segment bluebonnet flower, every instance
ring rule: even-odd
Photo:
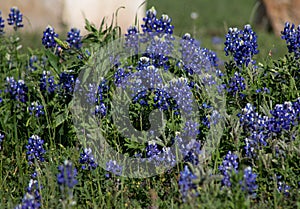
[[[7,77],[6,80],[6,93],[7,91],[10,95],[12,100],[20,101],[20,102],[24,103],[28,100],[27,99],[28,88],[23,80],[14,81],[16,80],[12,77]]]
[[[67,39],[68,40],[66,40],[70,47],[74,47],[76,49],[80,49],[82,46],[82,42],[81,40],[82,36],[80,34],[80,30],[76,29],[77,28],[73,28],[68,32]]]
[[[289,190],[291,189],[290,186],[285,183],[281,181],[282,177],[283,176],[274,175],[276,176],[277,184],[277,188],[278,192],[282,193],[286,196],[288,196],[290,194]]]
[[[201,53],[209,59],[211,66],[218,68],[216,67],[218,67],[218,63],[219,59],[217,56],[217,54],[213,51],[211,50],[206,48],[202,48],[201,51]]]
[[[29,66],[28,66],[31,71],[36,71],[37,69],[38,68],[34,65],[36,64],[38,60],[37,56],[34,55],[30,57],[29,60]]]
[[[198,194],[196,190],[197,189],[197,185],[193,181],[197,179],[197,176],[194,174],[192,172],[186,164],[184,167],[184,170],[180,172],[180,177],[178,183],[180,191],[180,192],[182,196],[183,201],[185,202],[187,197],[189,197],[190,192],[194,192],[190,195],[193,196],[197,196]]]
[[[152,65],[151,65],[144,69],[132,74],[127,78],[127,82],[126,85],[130,88],[132,92],[132,97],[140,92],[146,91],[150,89],[156,89],[161,88],[163,87],[163,83],[162,78],[160,74],[158,69]]]
[[[246,154],[248,157],[252,157],[256,156],[256,150],[261,149],[262,146],[266,146],[267,144],[268,133],[267,129],[269,122],[269,118],[265,116],[262,116],[255,112],[255,107],[249,103],[247,103],[246,107],[243,109],[241,114],[239,114],[241,124],[243,128],[246,133],[250,133],[248,137],[245,140],[245,148]]]
[[[289,131],[290,129],[296,125],[298,121],[297,120],[298,118],[295,110],[293,107],[293,106],[292,102],[284,102],[284,104],[276,104],[276,105],[273,110],[270,111],[270,112],[273,117],[270,118],[269,125],[269,131],[270,131],[274,133],[279,133],[283,130]]]
[[[202,123],[209,128],[211,127],[211,123],[213,125],[216,125],[219,121],[221,117],[221,116],[217,110],[212,110],[212,112],[208,115],[203,118]]]
[[[157,13],[154,7],[152,7],[152,8],[146,11],[146,17],[143,18],[144,24],[141,25],[142,29],[144,33],[153,33],[153,32],[157,34],[158,33],[163,34],[172,34],[173,32],[174,26],[172,25],[171,24],[172,19],[166,15],[161,15],[163,16],[159,19],[156,17]]]
[[[40,137],[36,135],[32,135],[28,140],[28,144],[26,146],[27,151],[26,153],[28,161],[28,162],[30,165],[34,164],[35,160],[42,162],[44,162],[44,155],[46,152],[44,148],[43,149],[44,141]]]
[[[286,42],[289,54],[290,53],[294,53],[295,57],[298,58],[300,57],[300,27],[299,25],[296,29],[294,24],[289,24],[291,23],[287,22],[286,21],[285,26],[283,31],[281,31],[282,36],[280,37],[285,40],[286,40]]]
[[[39,117],[43,115],[44,115],[44,109],[43,105],[41,105],[37,102],[32,102],[29,108],[30,114],[31,115],[36,115],[34,116]]]
[[[96,96],[95,101],[94,101],[96,105],[95,110],[95,114],[104,117],[107,113],[107,106],[105,104],[105,99],[108,95],[109,90],[110,88],[106,79],[103,79],[100,83],[98,87],[97,93]]]
[[[152,65],[153,65],[158,68],[163,67],[164,67],[165,71],[169,69],[168,60],[169,60],[168,55],[171,55],[173,48],[172,37],[169,37],[171,36],[166,34],[162,36],[158,36],[156,35],[151,37],[151,38],[144,54],[144,56],[145,56],[149,57],[152,61]]]
[[[221,75],[220,71],[217,68],[217,63],[218,59],[215,52],[212,51],[205,48],[201,48],[200,46],[200,42],[191,37],[190,33],[186,33],[182,38],[180,41],[180,50],[183,68],[185,71],[191,75],[195,74],[200,75],[204,73],[204,72],[208,73],[213,73],[213,75]]]
[[[149,158],[153,157],[153,156],[157,155],[162,151],[160,150],[159,149],[156,143],[150,141],[149,143],[148,141],[148,146],[146,148],[146,157]]]
[[[300,110],[300,105],[298,98],[296,102],[284,102],[284,104],[276,104],[273,110],[270,110],[270,117],[260,115],[254,111],[255,109],[249,102],[239,115],[241,124],[243,128],[246,133],[250,133],[245,140],[246,145],[245,148],[246,154],[248,157],[252,157],[256,155],[256,150],[262,147],[267,145],[267,139],[274,135],[278,135],[283,133],[283,131],[291,131],[291,129],[299,124]]]
[[[29,209],[27,208],[33,209],[37,209],[41,207],[41,201],[40,203],[41,198],[40,194],[41,184],[40,186],[37,180],[30,179],[29,185],[26,190],[26,193],[22,200],[22,203],[16,207],[14,208],[17,209]]]
[[[130,75],[130,71],[129,73],[126,69],[122,68],[118,68],[116,72],[114,74],[114,79],[115,77],[114,83],[119,87],[123,85],[125,82],[126,84],[126,78]]]
[[[256,90],[256,93],[265,93],[269,94],[270,92],[270,90],[266,87],[262,87],[264,88],[260,88]]]
[[[43,92],[50,93],[48,94],[53,94],[55,92],[57,85],[54,80],[54,76],[51,76],[51,72],[49,71],[43,71],[42,76],[40,79],[40,90]]]
[[[239,94],[239,96],[243,98],[245,95],[242,93],[241,92],[246,89],[245,79],[237,72],[235,72],[233,77],[231,77],[229,82],[228,84],[227,91],[233,95]]]
[[[237,173],[238,171],[238,164],[237,159],[238,161],[238,156],[234,154],[230,151],[226,154],[226,155],[223,160],[222,165],[219,166],[219,170],[223,176],[223,178],[221,182],[223,186],[231,187],[232,184],[230,180],[233,173]]]
[[[248,194],[255,195],[255,191],[257,190],[258,186],[256,182],[257,174],[253,173],[252,168],[250,167],[248,167],[244,169],[243,181],[241,182],[242,190],[248,192]]]
[[[133,52],[131,53],[137,54],[139,50],[139,36],[138,29],[134,26],[132,26],[127,29],[127,33],[125,35],[125,46],[124,46],[127,51],[128,49],[128,52]]]
[[[203,66],[204,66],[210,61],[205,59],[204,60],[203,54],[199,52],[201,51],[200,44],[197,40],[193,39],[189,33],[186,33],[182,38],[180,41],[180,51],[184,69],[191,75],[195,73],[197,74],[201,74],[202,72]]]
[[[287,196],[290,194],[290,189],[292,188],[288,185],[284,183],[280,182],[278,182],[278,190],[281,194],[282,193]]]
[[[19,10],[17,7],[14,7],[10,9],[9,17],[8,17],[7,21],[9,25],[13,25],[15,30],[17,30],[19,28],[23,27],[22,21],[23,19],[23,15]]]
[[[62,94],[65,95],[72,95],[74,88],[75,84],[75,80],[74,75],[71,74],[66,72],[62,72],[59,77],[59,81],[58,85],[60,88]]]
[[[58,34],[55,33],[54,28],[53,28],[50,26],[49,25],[43,33],[42,42],[42,43],[45,47],[46,48],[53,48],[57,47],[57,44],[54,38],[56,37],[57,39],[58,35]]]
[[[1,144],[5,136],[1,131],[0,134],[0,151],[2,147],[1,148]]]
[[[154,107],[158,108],[160,110],[168,110],[168,109],[172,104],[172,98],[170,94],[166,91],[163,89],[156,89],[154,92],[154,97],[153,99],[154,103]],[[175,114],[179,114],[179,112],[178,105],[174,107],[173,106],[173,110],[175,111]]]
[[[57,175],[57,181],[59,185],[60,185],[62,190],[67,189],[72,189],[78,182],[76,178],[77,176],[77,169],[73,167],[73,165],[71,161],[67,160],[65,160],[63,165],[60,165],[58,168],[59,172]]]
[[[186,151],[187,149],[187,153],[184,157],[185,162],[189,162],[193,164],[194,165],[198,165],[199,163],[199,156],[201,153],[201,146],[200,142],[197,141],[193,139],[187,146]]]
[[[106,170],[118,176],[122,175],[122,171],[123,169],[121,165],[120,164],[119,166],[115,160],[111,160],[107,162],[106,165]],[[110,175],[108,172],[105,176],[108,178],[110,177]]]
[[[4,34],[4,26],[5,28],[4,20],[1,15],[1,10],[0,12],[0,35]]]
[[[147,68],[151,65],[150,58],[146,56],[143,56],[139,58],[136,69],[139,71],[143,71],[148,69]]]
[[[96,169],[98,166],[98,165],[95,161],[94,157],[93,157],[91,148],[86,148],[82,151],[84,152],[80,154],[80,157],[79,161],[82,165],[82,169],[85,170],[85,169],[92,170]]]
[[[250,63],[255,65],[255,61],[252,59],[255,54],[258,54],[257,43],[257,35],[252,29],[250,25],[244,25],[244,30],[240,30],[237,28],[229,28],[229,30],[226,36],[225,47],[224,49],[226,56],[231,55],[232,55],[237,66],[241,67],[241,66],[245,65],[247,67]]]
[[[173,100],[175,100],[177,105],[180,110],[185,112],[187,114],[191,114],[193,110],[193,100],[194,102],[193,94],[190,87],[189,88],[189,83],[187,79],[182,77],[178,79],[174,79],[170,81],[168,86],[166,88],[165,86],[165,91],[171,96]]]

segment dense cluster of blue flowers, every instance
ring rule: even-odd
[[[152,9],[147,10],[146,15],[147,16],[143,18],[144,24],[141,25],[142,29],[144,33],[149,33],[172,34],[173,32],[174,26],[172,25],[171,24],[172,19],[166,15],[162,15],[162,17],[161,18],[157,18],[157,13],[154,7],[150,8]]]
[[[90,148],[86,148],[82,151],[84,152],[80,154],[80,158],[79,161],[81,165],[82,163],[82,166],[81,166],[83,170],[89,169],[87,170],[93,170],[97,168],[98,166],[98,164],[96,163],[92,153],[92,150]]]
[[[40,85],[39,83],[40,89],[43,93],[50,94],[50,95],[54,93],[56,89],[57,85],[54,80],[54,76],[52,76],[50,71],[43,71],[42,75],[40,79]]]
[[[232,183],[230,180],[231,176],[235,173],[235,175],[238,171],[238,156],[233,153],[230,150],[226,155],[223,160],[222,165],[219,166],[219,170],[223,176],[223,178],[221,182],[223,186],[231,187]]]
[[[41,186],[37,180],[30,179],[29,185],[28,186],[26,190],[26,194],[24,196],[22,200],[22,203],[15,207],[15,209],[37,209],[41,207],[41,197],[40,192]]]
[[[237,72],[235,72],[233,77],[231,77],[227,86],[227,92],[228,92],[234,96],[238,95],[238,96],[242,98],[246,95],[242,93],[246,88],[245,79]]]
[[[120,164],[119,166],[115,160],[111,160],[107,162],[106,165],[106,170],[118,176],[122,175],[123,168]],[[111,176],[110,173],[107,173],[106,176],[108,178]]]
[[[254,173],[253,172],[251,167],[248,167],[244,169],[243,181],[240,182],[242,187],[242,190],[247,192],[248,194],[255,195],[255,192],[258,188],[258,186],[256,182],[256,179],[258,175]]]
[[[271,116],[262,116],[257,113],[252,105],[248,103],[239,115],[241,124],[246,133],[250,133],[245,140],[245,149],[247,157],[254,157],[258,149],[260,149],[268,144],[267,140],[272,138],[274,136],[279,135],[285,131],[291,131],[293,127],[299,124],[300,114],[300,97],[294,102],[286,102],[283,104],[276,104],[273,110],[270,111]]]
[[[233,175],[237,175],[239,172],[238,168],[239,166],[238,160],[238,156],[229,151],[226,155],[223,160],[222,165],[219,166],[219,170],[223,176],[223,178],[221,182],[223,186],[230,187],[232,186],[232,180]],[[251,195],[255,195],[255,191],[257,190],[258,186],[256,180],[257,176],[258,175],[253,172],[251,167],[248,167],[244,169],[243,174],[243,178],[240,182],[241,187],[243,191],[244,191]]]
[[[12,100],[18,101],[23,103],[27,102],[28,98],[27,94],[28,92],[28,88],[25,83],[24,80],[20,80],[16,81],[13,77],[7,77],[6,80],[6,92],[8,92],[9,93]]]
[[[55,32],[54,28],[53,28],[50,26],[49,25],[43,33],[42,42],[42,44],[47,48],[53,48],[57,47],[57,42],[56,44],[55,38],[58,38],[58,34],[56,33]]]
[[[4,32],[4,28],[5,26],[4,22],[5,22],[1,15],[1,10],[0,12],[0,34],[1,36]]]
[[[187,165],[185,165],[184,170],[180,172],[180,177],[178,183],[180,191],[183,201],[186,201],[186,198],[190,196],[197,196],[198,194],[197,190],[196,192],[197,186],[197,184],[193,182],[198,178],[192,171],[191,171]]]
[[[60,165],[58,168],[59,172],[57,175],[57,181],[61,188],[61,190],[69,189],[73,189],[76,184],[77,186],[78,180],[76,179],[77,175],[77,169],[74,167],[72,162],[68,160],[65,160],[63,165]]]
[[[81,42],[82,36],[80,34],[80,30],[79,30],[75,28],[70,28],[72,29],[68,32],[67,36],[67,40],[66,40],[70,47],[74,47],[76,49],[80,49],[82,46],[82,40]]]
[[[28,162],[31,165],[35,163],[35,159],[38,162],[44,162],[44,155],[46,152],[44,148],[43,149],[44,141],[40,137],[36,135],[32,135],[28,140],[28,144],[26,145],[27,153],[26,151]]]
[[[258,54],[257,36],[256,34],[252,29],[250,25],[244,25],[244,30],[240,30],[237,28],[229,28],[229,30],[226,36],[225,46],[224,51],[225,49],[226,56],[231,55],[232,55],[237,66],[241,67],[244,65],[247,67],[250,63],[255,65],[255,60],[252,59],[255,54]]]
[[[32,102],[29,108],[29,111],[31,115],[35,115],[37,118],[45,114],[44,111],[44,106],[40,104],[37,102]]]
[[[10,9],[9,17],[8,17],[7,21],[9,25],[13,25],[15,30],[17,30],[19,28],[23,27],[22,20],[23,22],[23,15],[17,7],[14,7]]]
[[[290,53],[294,53],[296,59],[300,57],[300,25],[296,28],[294,24],[289,24],[291,23],[287,22],[286,21],[285,26],[283,31],[281,31],[282,36],[280,37],[285,40],[286,40],[286,42],[289,54]]]

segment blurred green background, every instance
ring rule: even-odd
[[[221,60],[228,60],[223,51],[225,38],[227,32],[229,27],[237,27],[242,29],[245,24],[250,24],[258,36],[258,45],[260,52],[256,57],[257,61],[262,61],[268,58],[271,53],[274,60],[284,56],[287,52],[285,41],[280,39],[280,34],[275,34],[267,28],[256,23],[258,18],[260,2],[257,0],[177,0],[148,0],[146,3],[148,9],[154,6],[157,11],[159,17],[162,14],[167,14],[172,18],[172,22],[175,27],[174,31],[174,35],[181,36],[186,33],[190,33],[196,39],[200,40],[202,47],[205,47],[215,51]],[[41,43],[42,31],[35,34],[25,34],[23,41],[24,48],[31,47],[42,47]],[[218,44],[213,44],[212,40],[218,38],[220,43]],[[63,39],[63,34],[59,36]]]
[[[256,57],[258,61],[261,61],[268,58],[270,53],[274,59],[277,59],[284,56],[287,52],[285,41],[280,38],[280,34],[275,34],[262,24],[257,24],[257,22],[262,22],[259,16],[261,6],[261,2],[257,0],[181,0],[147,0],[147,8],[155,7],[159,15],[164,14],[168,14],[172,19],[173,24],[175,27],[174,31],[175,35],[180,36],[186,33],[192,34],[196,39],[200,40],[202,46],[216,51],[218,55],[221,59],[227,59],[223,52],[225,37],[229,27],[237,27],[242,29],[245,24],[250,24],[258,36],[258,45],[260,52]],[[222,39],[222,44],[213,44],[212,39],[217,37]],[[284,25],[282,27],[283,30]]]

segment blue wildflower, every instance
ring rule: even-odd
[[[32,102],[29,108],[30,114],[31,115],[35,115],[37,118],[43,115],[44,115],[44,106],[39,104],[38,102]]]
[[[238,156],[234,154],[230,151],[226,154],[226,155],[223,160],[222,165],[219,166],[219,170],[223,176],[223,178],[221,182],[223,186],[231,187],[232,184],[230,180],[232,175],[232,173],[237,173],[238,171],[238,161],[237,163]]]
[[[72,189],[78,182],[76,178],[77,176],[77,169],[73,167],[73,165],[71,161],[67,160],[65,160],[63,165],[60,165],[58,168],[59,172],[57,175],[57,181],[59,185],[60,185],[62,190],[67,189]]]
[[[1,149],[1,145],[3,140],[5,136],[1,131],[0,134],[0,151]]]
[[[54,28],[53,28],[50,26],[49,25],[43,33],[42,42],[42,43],[45,47],[46,48],[53,48],[57,47],[57,44],[54,38],[56,37],[57,39],[58,35],[58,34],[55,33]]]
[[[29,60],[29,66],[28,66],[31,71],[36,71],[37,69],[38,68],[34,65],[36,64],[38,60],[37,56],[34,55],[30,57]]]
[[[227,91],[233,95],[235,96],[235,95],[239,94],[239,95],[242,99],[245,95],[242,93],[240,93],[246,89],[245,79],[237,72],[235,72],[233,77],[231,77],[227,87]]]
[[[22,203],[14,208],[17,209],[37,209],[41,207],[41,201],[40,203],[41,198],[40,194],[41,184],[40,186],[37,180],[30,179],[29,185],[26,190],[26,193],[22,200]]]
[[[103,117],[107,114],[107,106],[105,104],[105,100],[108,95],[108,93],[110,88],[106,79],[103,79],[100,83],[98,87],[96,95],[92,97],[95,97],[95,100],[93,101],[96,105],[95,110],[95,114],[100,116]]]
[[[1,10],[0,12],[0,35],[4,34],[4,26],[5,28],[4,20],[1,15]]]
[[[118,176],[120,176],[122,174],[122,170],[123,170],[122,166],[117,164],[118,163],[114,160],[111,160],[107,162],[106,165],[106,170]],[[110,175],[108,172],[105,176],[108,178],[110,177]]]
[[[28,161],[29,164],[31,165],[35,163],[35,160],[42,162],[44,162],[44,155],[46,152],[44,148],[43,149],[44,141],[40,137],[36,135],[32,135],[28,140],[28,144],[26,146],[27,151],[26,153]]]
[[[51,72],[49,71],[43,71],[42,75],[40,79],[40,90],[43,92],[50,93],[48,94],[53,94],[55,92],[57,85],[56,85],[54,80],[54,76],[51,76]]]
[[[191,75],[195,74],[200,75],[204,73],[205,72],[209,72],[215,74],[221,74],[217,68],[217,63],[218,59],[215,53],[212,51],[205,48],[201,48],[200,46],[200,42],[191,37],[190,33],[186,33],[182,38],[180,41],[180,50],[183,67],[184,70]]]
[[[253,173],[252,168],[250,167],[248,167],[244,169],[243,181],[241,182],[242,188],[242,190],[248,192],[248,194],[255,195],[255,191],[257,190],[258,186],[256,182],[257,174]]]
[[[137,54],[139,50],[139,34],[137,28],[134,26],[132,26],[127,29],[127,33],[125,35],[125,49],[132,53]]]
[[[20,101],[20,102],[24,103],[28,100],[27,99],[28,88],[23,80],[15,81],[16,80],[12,77],[7,77],[6,80],[6,93],[7,91],[10,95],[12,100]]]
[[[14,7],[10,9],[10,11],[9,16],[7,20],[9,25],[13,25],[15,30],[17,30],[19,28],[23,27],[22,21],[23,19],[23,15],[19,10],[17,7]]]
[[[68,33],[68,35],[67,40],[66,40],[70,47],[74,47],[76,49],[80,49],[82,46],[82,42],[81,40],[82,36],[80,34],[80,30],[76,29],[77,28],[72,28]]]
[[[229,30],[226,36],[225,47],[224,49],[226,56],[231,55],[232,55],[237,66],[241,67],[241,66],[245,65],[247,67],[250,63],[255,65],[255,61],[252,59],[255,54],[258,54],[257,43],[257,35],[252,29],[250,25],[244,25],[244,30],[240,30],[237,28],[229,28]]]
[[[278,175],[274,175],[276,176],[277,186],[277,188],[278,192],[282,193],[286,196],[289,196],[291,187],[287,184],[286,183],[281,181],[282,177],[283,176]]]
[[[92,170],[96,169],[98,166],[98,164],[96,163],[94,158],[92,154],[92,150],[90,148],[86,148],[82,151],[84,152],[80,154],[80,158],[79,161],[82,165],[82,169],[85,170],[85,169]]]
[[[291,23],[287,22],[286,21],[285,26],[283,31],[281,31],[282,36],[280,37],[285,40],[286,40],[286,42],[289,54],[290,53],[294,53],[295,57],[298,58],[300,57],[300,24],[296,29],[294,24],[289,24]]]
[[[146,148],[146,157],[149,158],[150,158],[156,155],[160,154],[161,151],[159,149],[156,143],[150,141],[147,147]]]
[[[172,19],[166,15],[161,15],[163,16],[159,19],[156,17],[157,13],[154,7],[152,7],[152,8],[146,11],[146,17],[143,18],[144,24],[141,25],[142,29],[144,33],[152,33],[152,32],[164,34],[172,34],[173,32],[174,26],[172,25],[171,24]]]
[[[186,165],[185,164],[184,170],[180,172],[180,177],[178,183],[180,191],[180,192],[182,196],[183,201],[185,202],[187,197],[189,196],[190,192],[195,192],[191,194],[193,195],[191,196],[196,196],[199,194],[196,192],[197,186],[194,182],[197,178],[197,176],[191,172],[188,166]]]
[[[74,88],[75,84],[75,80],[74,75],[70,74],[71,73],[62,72],[59,77],[59,82],[58,86],[60,86],[61,93],[64,95],[72,95]]]

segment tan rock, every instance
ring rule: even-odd
[[[263,3],[266,9],[267,15],[268,16],[275,34],[280,35],[282,30],[283,30],[285,22],[289,21],[290,23],[294,23],[295,25],[299,25],[300,23],[300,0],[262,0]]]

